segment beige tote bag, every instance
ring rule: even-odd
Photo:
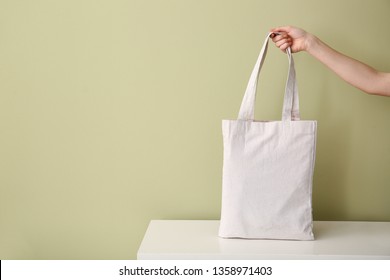
[[[315,158],[317,121],[300,120],[298,94],[293,57],[289,48],[287,52],[289,67],[281,121],[254,121],[254,110],[257,82],[266,54],[269,37],[270,33],[266,39],[252,73],[242,102],[237,120],[222,120],[224,154],[223,171],[222,206],[219,236],[226,238],[282,239],[305,240],[313,240],[312,223],[312,186]]]

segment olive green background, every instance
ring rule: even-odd
[[[245,87],[263,41],[270,27],[288,24],[299,26],[317,35],[334,48],[383,71],[390,71],[389,45],[390,0],[348,1],[163,0],[69,0],[65,1],[43,0],[28,1],[0,0],[0,259],[134,259],[150,219],[219,219],[221,200],[222,150],[221,119],[236,119]],[[300,95],[302,119],[318,119],[318,137],[313,196],[314,216],[315,220],[349,220],[390,221],[390,98],[371,96],[348,85],[307,53],[295,54]],[[272,44],[261,76],[256,111],[257,119],[278,120],[281,116],[282,98],[287,71],[287,57]]]

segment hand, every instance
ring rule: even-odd
[[[290,26],[282,26],[284,27],[279,27],[271,29],[271,32],[277,33],[279,34],[272,34],[271,37],[273,41],[277,47],[284,51],[289,47],[293,53],[301,51],[307,51],[310,45],[310,41],[312,40],[314,36],[308,33],[302,29]]]
[[[375,94],[385,96],[390,96],[390,73],[380,72],[369,66],[359,61],[340,53],[327,45],[317,37],[299,28],[288,26],[272,28],[270,32],[276,33],[270,36],[277,47],[284,51],[290,46],[292,52],[307,51],[308,53],[328,67],[348,83],[370,94]]]

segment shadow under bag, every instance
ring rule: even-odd
[[[300,120],[298,94],[294,64],[290,48],[286,51],[289,62],[288,78],[286,85],[281,121],[254,121],[254,110],[257,82],[266,54],[269,37],[269,33],[264,43],[252,73],[242,102],[237,120],[223,120],[222,124],[224,152],[223,157],[223,173],[222,206],[219,236],[228,238],[313,240],[312,222],[312,186],[315,160],[317,121]]]

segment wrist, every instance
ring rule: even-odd
[[[305,41],[306,41],[304,45],[304,50],[310,54],[314,54],[313,53],[315,50],[317,46],[318,48],[319,43],[319,39],[315,36],[309,33],[308,33]]]

